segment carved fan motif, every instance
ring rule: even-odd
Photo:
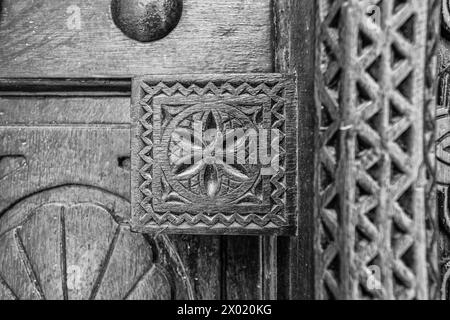
[[[168,238],[164,237],[154,239],[131,232],[124,223],[129,217],[129,202],[102,191],[85,187],[64,187],[37,194],[22,201],[4,214],[0,221],[0,299],[142,299],[146,300],[159,299],[192,298],[192,292],[181,262],[167,252],[175,252]],[[160,261],[169,261],[168,266]]]

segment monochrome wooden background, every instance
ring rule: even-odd
[[[89,1],[1,0],[0,19],[0,253],[0,299],[386,299],[450,299],[449,146],[450,8],[448,0],[163,0],[171,4],[159,13],[171,16],[157,29],[140,28],[143,12],[135,11],[137,21],[128,18],[120,0]],[[282,190],[293,190],[297,197],[288,213],[297,217],[289,236],[276,236],[261,227],[256,236],[243,232],[233,236],[227,230],[210,235],[144,233],[131,225],[131,178],[134,168],[131,157],[132,126],[138,123],[130,115],[133,76],[195,78],[202,74],[231,74],[284,74],[296,79],[296,103],[292,108],[297,118],[295,154],[287,155],[297,172],[278,180]],[[185,88],[195,83],[185,80]]]

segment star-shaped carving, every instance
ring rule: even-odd
[[[235,134],[232,130],[225,133],[220,128],[219,113],[210,110],[204,119],[206,119],[202,125],[204,134],[200,137],[196,134],[195,130],[191,128],[181,127],[175,129],[172,135],[172,140],[182,151],[180,156],[171,154],[171,160],[173,167],[172,172],[177,180],[188,180],[200,174],[203,189],[210,198],[214,198],[219,193],[223,177],[225,176],[234,181],[246,181],[250,178],[246,169],[242,164],[246,162],[237,150],[242,150],[245,146],[246,136],[242,135],[234,139]],[[227,159],[234,159],[233,163],[228,163]],[[224,141],[227,141],[225,149],[224,147]]]

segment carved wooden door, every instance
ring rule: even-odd
[[[0,253],[0,299],[246,299],[312,297],[312,253],[309,242],[299,243],[296,237],[252,236],[230,236],[220,232],[213,235],[186,235],[144,234],[131,229],[130,178],[132,167],[130,158],[131,122],[130,116],[131,78],[136,75],[152,75],[252,73],[268,74],[274,72],[303,75],[299,95],[305,113],[292,137],[301,136],[304,149],[312,150],[314,104],[312,98],[313,71],[312,30],[313,5],[308,1],[232,0],[144,0],[103,0],[99,1],[77,0],[1,0],[0,24]],[[311,225],[312,201],[313,152],[300,155],[305,164],[299,176],[291,172],[292,186],[301,178],[300,187],[305,191],[301,203],[305,226]],[[297,106],[293,105],[289,110],[296,119]],[[279,194],[287,187],[279,180]],[[297,267],[299,259],[304,259],[302,268]],[[311,240],[311,234],[305,233],[301,236]]]
[[[436,176],[442,226],[448,234],[447,177],[447,43],[442,40],[441,107],[435,120],[436,51],[442,1],[444,20],[448,17],[448,0],[101,0],[1,0],[0,25],[0,299],[406,299],[435,299],[439,282],[435,196]],[[202,159],[186,167],[180,146],[211,151],[218,141],[197,142],[194,122],[203,120],[203,128],[222,132],[236,127],[278,129],[279,168],[269,177],[262,177],[263,166],[230,166],[221,159],[211,164]],[[448,261],[443,258],[443,295],[448,297]],[[441,235],[441,256],[447,256],[448,241]],[[435,123],[440,134],[435,155]]]

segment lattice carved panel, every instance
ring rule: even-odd
[[[440,233],[441,231],[440,242],[440,264],[442,277],[441,294],[443,299],[450,300],[450,293],[449,289],[450,267],[450,205],[449,198],[450,176],[450,127],[449,96],[450,98],[449,84],[450,74],[445,70],[440,77],[440,90],[439,95],[440,99],[436,117],[437,131],[437,148],[436,152],[437,160],[437,178],[438,188],[437,193]]]
[[[136,229],[148,232],[189,233],[204,233],[285,234],[294,232],[296,191],[296,120],[295,89],[293,77],[270,75],[246,75],[145,78],[137,79],[134,84],[132,116],[134,127],[132,160],[133,164],[133,223]]]
[[[316,100],[319,128],[317,172],[317,200],[315,248],[316,256],[316,296],[321,299],[425,299],[429,297],[433,261],[426,253],[432,251],[434,212],[433,198],[434,146],[434,75],[437,19],[439,1],[409,0],[396,1],[332,0],[320,0],[317,5],[316,46]]]

